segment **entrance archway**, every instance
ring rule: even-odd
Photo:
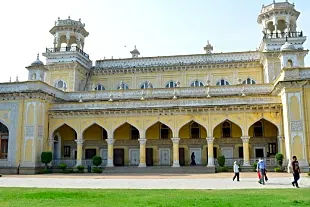
[[[8,157],[8,147],[9,135],[9,131],[7,127],[7,126],[0,122],[0,159],[7,159]]]

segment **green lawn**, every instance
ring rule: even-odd
[[[0,207],[10,206],[23,207],[46,207],[51,206],[55,207],[66,206],[73,206],[86,207],[96,206],[100,207],[104,206],[113,207],[129,207],[133,206],[150,207],[154,206],[163,207],[181,207],[185,206],[218,207],[266,207],[275,206],[273,207],[304,206],[310,207],[310,189],[288,189],[266,190],[100,190],[78,189],[49,189],[27,188],[0,188]]]

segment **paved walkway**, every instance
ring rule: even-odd
[[[213,174],[201,175],[197,174],[181,175],[146,175],[142,174],[126,175],[98,175],[94,176],[94,174],[72,175],[55,174],[43,175],[4,175],[0,180],[0,187],[27,187],[50,188],[82,188],[105,189],[245,189],[268,188],[293,188],[291,184],[292,179],[290,174],[277,174],[269,173],[269,180],[264,186],[257,183],[257,178],[255,177],[255,173],[243,173],[240,182],[232,182],[232,174],[222,173],[224,174]],[[300,183],[300,187],[305,188],[310,188],[310,178],[303,174]]]

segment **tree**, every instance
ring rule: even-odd
[[[45,164],[46,169],[49,167],[47,166],[52,160],[52,152],[42,152],[41,155],[41,162]]]
[[[279,153],[277,153],[275,157],[277,162],[277,163],[282,170],[283,160],[283,154]]]
[[[100,164],[101,166],[102,160],[103,159],[99,156],[94,156],[92,160],[93,160],[93,165],[97,166],[97,168]]]

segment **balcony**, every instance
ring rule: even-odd
[[[57,53],[61,52],[59,53],[63,52],[65,53],[68,52],[77,52],[84,56],[85,57],[89,59],[89,55],[83,51],[83,50],[76,46],[68,46],[68,47],[52,48],[46,48],[46,53]]]
[[[301,32],[287,32],[277,33],[279,32],[273,33],[274,32],[269,33],[265,33],[263,38],[265,39],[269,39],[284,38],[288,37],[289,38],[295,38],[304,37],[303,34],[302,30]]]

